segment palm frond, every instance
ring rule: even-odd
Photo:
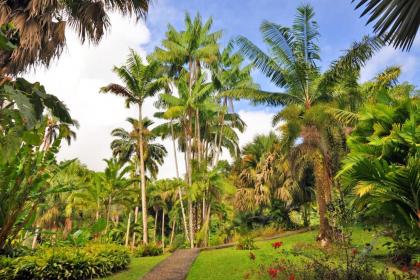
[[[393,44],[394,47],[404,50],[409,50],[413,43],[420,25],[420,2],[416,0],[352,0],[358,2],[355,9],[364,8],[361,17],[369,14],[367,24],[376,21],[374,25],[374,31],[380,36],[384,36],[385,40]]]

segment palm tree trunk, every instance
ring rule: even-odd
[[[154,238],[154,243],[156,243],[157,227],[158,213],[157,209],[155,213],[155,218],[154,231],[153,240]]]
[[[39,234],[39,226],[36,226],[35,233],[33,239],[31,248],[34,249],[35,249],[37,243],[37,239]]]
[[[169,247],[171,247],[173,242],[175,230],[176,223],[176,219],[174,219],[172,226],[171,235],[170,240]]]
[[[196,129],[196,133],[197,141],[196,140],[197,146],[198,160],[199,164],[201,162],[202,154],[201,136],[200,125],[199,111],[197,108],[195,113],[196,117],[196,126],[195,124]]]
[[[180,186],[178,188],[179,198],[181,209],[182,216],[184,228],[185,235],[187,240],[189,240],[187,224],[184,207],[183,202],[182,194],[182,190]],[[176,147],[175,136],[172,122],[172,118],[170,122],[170,123],[172,139],[174,154],[175,163],[176,171],[176,175],[178,179],[179,177],[179,170],[177,156]]]
[[[203,192],[202,205],[202,221],[203,225],[206,219],[206,200],[205,195],[206,197],[206,192]]]
[[[130,210],[128,217],[127,224],[126,237],[125,246],[128,247],[129,241],[130,224],[131,220],[131,212]]]
[[[106,221],[106,228],[105,232],[109,231],[108,230],[109,225],[110,217],[112,202],[112,198],[110,196],[108,199],[108,206]]]
[[[139,207],[137,206],[135,207],[134,220],[134,227],[137,223],[138,219],[138,213]],[[136,239],[136,232],[134,231],[133,230],[132,246],[132,248],[134,248]]]
[[[162,214],[162,240],[161,238],[162,242],[162,247],[164,250],[165,246],[165,213],[163,209]]]
[[[208,205],[207,217],[205,222],[206,226],[205,233],[205,246],[208,246],[209,237],[210,227],[211,208],[211,204]]]
[[[142,105],[143,104],[139,103],[139,143],[140,159],[140,163],[141,185],[141,192],[142,212],[143,234],[143,243],[147,244],[148,242],[148,238],[147,217],[147,212],[146,189],[145,171],[144,160],[144,153],[143,149],[144,145],[143,140],[143,126],[142,109]]]
[[[66,217],[65,220],[63,234],[63,235],[65,239],[72,230],[72,228],[73,222],[71,216],[70,217]]]
[[[191,189],[192,185],[192,177],[191,156],[191,136],[189,132],[190,130],[191,132],[191,119],[190,117],[188,124],[187,122],[187,127],[184,128],[186,139],[186,147],[187,153],[186,157],[187,157],[186,163],[187,171],[187,183],[190,189]],[[190,244],[191,248],[194,248],[194,238],[193,217],[193,208],[191,196],[189,194],[188,199],[189,220],[189,224]]]
[[[315,174],[316,192],[316,199],[317,201],[320,220],[320,226],[319,233],[317,239],[321,241],[326,242],[331,241],[331,234],[332,230],[328,220],[327,213],[327,205],[328,199],[327,201],[329,195],[325,192],[331,189],[327,186],[329,178],[324,177],[326,173],[324,162],[322,156],[318,152],[316,155],[314,167]]]

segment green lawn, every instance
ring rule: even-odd
[[[191,269],[188,276],[187,280],[204,280],[208,279],[215,280],[225,280],[228,275],[230,280],[236,280],[244,279],[244,274],[252,268],[256,267],[255,263],[249,259],[249,251],[243,250],[237,250],[233,248],[222,249],[202,252],[196,260]],[[297,244],[314,244],[317,231],[312,231],[289,236],[275,240],[255,242],[259,249],[253,251],[256,256],[256,262],[261,262],[270,263],[275,257],[276,253],[271,244],[276,241],[280,241],[284,242],[283,248],[287,250],[292,248]],[[352,238],[355,244],[361,245],[372,242],[373,234],[359,229],[354,229]],[[382,246],[385,240],[381,237],[376,244],[373,254],[378,255],[382,255],[386,253],[385,249]],[[298,258],[293,257],[292,261],[298,261]]]
[[[106,278],[101,278],[107,280],[138,280],[142,277],[156,265],[171,254],[165,254],[165,255],[154,257],[150,257],[132,258],[131,264],[130,264],[128,269],[124,271],[115,274]]]

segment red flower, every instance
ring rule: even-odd
[[[293,273],[291,275],[290,273],[289,280],[295,280],[295,276]]]
[[[420,269],[420,262],[416,262],[414,266],[415,266],[416,269]]]
[[[352,250],[351,251],[353,256],[356,256],[354,255],[358,254],[358,249],[356,248],[352,248]]]
[[[273,243],[272,242],[272,246],[275,250],[276,249],[280,248],[283,244],[283,242],[278,241]]]
[[[404,265],[401,270],[404,272],[408,272],[409,270],[408,266]]]
[[[269,276],[273,279],[276,278],[279,271],[278,269],[273,268],[269,268],[267,272],[268,272]]]
[[[256,255],[252,252],[249,253],[249,257],[251,260],[255,260],[256,259]]]

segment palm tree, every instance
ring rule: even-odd
[[[140,167],[142,199],[143,242],[147,244],[148,242],[147,229],[147,212],[146,189],[145,167],[145,163],[143,131],[143,119],[142,106],[146,98],[153,96],[164,87],[165,82],[161,80],[161,65],[156,61],[152,61],[147,65],[143,63],[142,58],[137,54],[132,49],[125,65],[120,67],[114,67],[114,71],[126,85],[121,85],[112,83],[105,87],[101,88],[101,92],[107,93],[109,92],[124,97],[127,105],[136,104],[139,110],[139,115],[138,119],[139,123],[139,139],[138,143],[139,147],[139,158]]]
[[[125,201],[131,202],[128,194],[132,191],[129,187],[132,185],[133,181],[126,178],[131,171],[132,166],[128,165],[126,166],[115,158],[109,159],[104,159],[107,165],[104,171],[100,176],[101,183],[105,186],[106,199],[104,204],[106,208],[106,227],[108,230],[111,216],[112,206],[116,204],[124,204]]]
[[[111,147],[114,156],[118,156],[119,160],[123,162],[127,162],[135,156],[134,159],[140,158],[140,152],[138,140],[139,140],[140,125],[143,129],[143,146],[145,165],[145,169],[149,174],[151,178],[155,179],[158,173],[159,165],[162,165],[167,153],[166,148],[162,145],[157,143],[153,143],[157,136],[151,128],[154,122],[147,118],[143,118],[143,123],[141,126],[138,120],[129,117],[127,120],[131,125],[132,129],[130,132],[122,128],[117,128],[112,131],[111,135],[116,138],[111,143]]]
[[[60,133],[60,138],[64,139],[66,140],[68,145],[70,145],[72,140],[72,139],[76,140],[76,134],[77,133],[72,130],[71,130],[70,126],[74,126],[79,129],[79,125],[76,120],[72,120],[72,124],[65,123],[61,122],[56,118],[52,117],[46,117],[45,120],[47,123],[46,131],[45,131],[43,143],[43,148],[44,150],[48,150],[50,146],[54,141],[54,140],[58,138]]]
[[[213,88],[211,83],[205,83],[205,75],[201,74],[190,90],[189,85],[189,73],[182,72],[180,78],[176,83],[179,97],[164,93],[160,95],[160,102],[168,109],[163,113],[163,117],[170,120],[179,119],[182,128],[183,138],[185,142],[186,150],[186,158],[187,182],[190,187],[192,184],[192,168],[191,163],[193,156],[192,143],[193,133],[197,136],[199,135],[193,132],[194,121],[198,122],[200,119],[194,119],[198,112],[217,110],[217,105],[209,99],[212,92]],[[191,246],[193,246],[193,231],[192,214],[192,203],[189,199],[189,229]],[[196,136],[196,145],[201,145],[201,138]],[[203,151],[197,151],[197,155]]]
[[[283,149],[291,151],[298,150],[301,155],[314,162],[316,183],[316,192],[321,225],[318,239],[330,240],[330,226],[326,215],[327,205],[331,200],[332,178],[332,168],[329,142],[330,136],[336,137],[338,128],[330,129],[327,122],[328,118],[324,112],[326,108],[321,105],[333,100],[334,96],[331,92],[331,85],[351,73],[357,72],[381,45],[382,41],[376,38],[364,37],[361,43],[354,43],[350,49],[341,57],[333,62],[329,70],[322,75],[317,64],[320,59],[319,48],[316,43],[319,36],[318,26],[314,18],[314,11],[310,5],[299,6],[292,28],[270,22],[264,21],[260,28],[271,55],[265,53],[245,37],[238,37],[237,43],[242,53],[252,60],[255,66],[259,69],[277,86],[282,88],[286,91],[282,93],[263,92],[255,89],[226,91],[225,95],[233,97],[239,97],[251,99],[258,104],[281,105],[287,107],[273,117],[273,124],[277,124],[282,120],[286,122],[281,127],[283,135]],[[301,137],[301,144],[297,146],[295,141]]]
[[[172,71],[171,72],[179,73],[187,70],[187,75],[186,82],[189,95],[192,95],[192,91],[194,84],[198,81],[201,74],[201,68],[203,64],[209,65],[218,59],[218,46],[217,42],[221,35],[220,31],[214,32],[210,32],[213,22],[211,18],[203,24],[201,17],[198,13],[193,21],[187,12],[185,19],[185,31],[178,32],[173,26],[169,25],[166,35],[166,39],[163,40],[162,44],[164,48],[157,48],[152,56],[167,64]],[[186,120],[185,124],[189,126],[182,128],[187,132],[191,133],[185,133],[186,137],[185,141],[186,145],[186,166],[187,172],[186,181],[190,188],[192,184],[192,170],[191,165],[192,155],[192,132],[193,118],[196,119],[194,130],[195,130],[196,144],[197,153],[199,162],[201,160],[202,150],[199,122],[200,112],[198,107],[195,111],[190,111],[186,116]],[[194,246],[193,241],[192,204],[189,199],[189,212],[190,244],[192,248]]]
[[[137,19],[144,18],[148,11],[150,0],[142,0],[138,1],[126,0],[122,1],[116,0],[107,0],[93,1],[89,0],[77,1],[48,1],[35,0],[31,1],[1,1],[0,6],[0,26],[8,26],[9,22],[13,27],[6,32],[6,37],[16,44],[17,48],[6,50],[0,50],[0,75],[11,74],[16,74],[25,70],[30,66],[40,64],[49,65],[50,61],[60,55],[65,45],[66,39],[65,33],[66,27],[71,27],[77,32],[82,42],[87,40],[96,44],[100,41],[110,25],[108,13],[113,12],[119,12],[125,15],[135,15]]]
[[[413,43],[420,25],[420,3],[415,0],[399,0],[395,1],[387,0],[354,0],[352,2],[357,2],[356,9],[364,7],[361,17],[365,16],[369,14],[367,25],[375,20],[374,31],[380,36],[384,36],[385,40],[393,44],[394,47],[403,49],[404,50],[409,50]]]
[[[272,194],[270,188],[266,182],[265,183],[267,176],[261,176],[261,168],[268,161],[267,158],[275,150],[275,146],[279,144],[279,137],[273,132],[267,135],[257,135],[252,142],[244,146],[241,153],[242,157],[237,158],[235,166],[234,179],[237,190],[235,197],[235,206],[241,210],[252,210],[265,205],[269,205]]]
[[[223,92],[236,89],[252,88],[258,88],[257,84],[254,84],[251,76],[252,64],[242,67],[244,60],[243,56],[239,52],[234,53],[232,52],[233,48],[233,44],[230,42],[226,48],[221,53],[219,61],[211,66],[212,74],[212,78],[215,89],[219,95],[223,93]],[[231,112],[231,116],[235,117],[233,105],[233,99],[226,96],[222,96],[220,102],[224,109],[218,115],[220,123],[216,126],[220,129],[215,133],[214,142],[214,156],[213,165],[216,165],[220,155],[223,136],[223,131],[225,128],[225,116]],[[230,110],[228,108],[228,102],[229,100]]]

